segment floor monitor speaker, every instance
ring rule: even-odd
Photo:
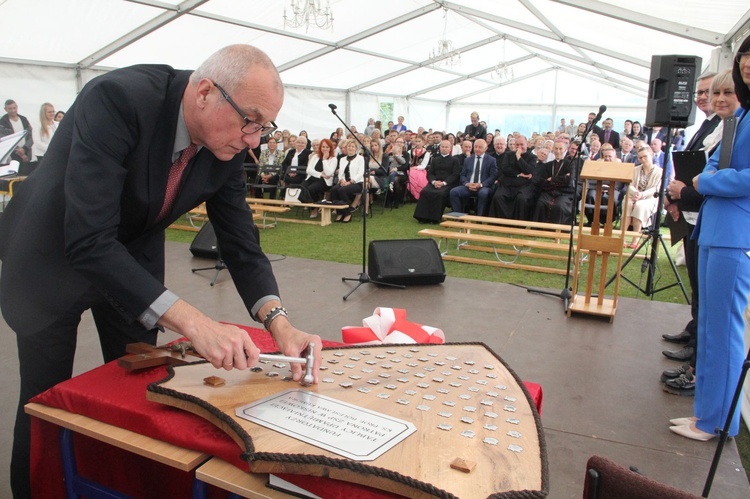
[[[369,246],[368,259],[368,272],[371,280],[392,284],[406,285],[437,284],[444,282],[446,274],[444,265],[437,245],[433,239],[407,239],[405,240],[391,240],[371,241]]]
[[[190,252],[196,257],[212,259],[218,259],[219,257],[216,235],[210,221],[206,221],[197,234],[190,246]]]

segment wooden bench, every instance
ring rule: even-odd
[[[436,238],[444,260],[487,265],[498,267],[510,268],[562,275],[566,275],[566,269],[536,264],[518,263],[520,257],[556,262],[567,261],[569,248],[570,226],[561,224],[505,219],[458,214],[445,214],[440,229],[424,229],[418,232],[418,236]],[[456,241],[456,250],[465,251],[476,251],[492,253],[496,259],[479,258],[468,256],[449,254],[449,241]],[[638,237],[640,233],[631,231],[627,233],[630,237]],[[577,241],[578,227],[574,227],[573,238]],[[584,233],[590,233],[590,228],[584,228]],[[510,259],[503,259],[502,255],[510,255]]]
[[[310,224],[324,226],[330,225],[333,219],[331,214],[335,210],[344,209],[349,207],[348,205],[312,203],[290,202],[282,200],[261,198],[247,198],[248,203],[252,206],[279,207],[285,207],[287,212],[293,208],[300,208],[319,209],[319,220],[313,219],[305,219],[286,217],[279,217],[277,221],[305,224]]]
[[[259,223],[259,228],[274,228],[278,220],[276,214],[288,212],[289,208],[277,206],[271,206],[249,203],[248,205],[253,212],[253,220]],[[189,225],[173,223],[169,228],[182,230],[199,231],[203,223],[208,220],[207,211],[204,203],[189,211],[186,215]],[[268,224],[269,213],[273,215],[273,222]]]

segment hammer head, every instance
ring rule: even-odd
[[[304,385],[311,385],[314,380],[313,374],[312,374],[314,362],[314,352],[315,344],[311,342],[308,346],[308,352],[306,358],[306,369],[304,377],[302,381]]]

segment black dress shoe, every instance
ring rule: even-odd
[[[669,369],[662,372],[661,378],[661,382],[666,382],[667,380],[674,379],[689,372],[690,372],[690,364],[685,364],[675,369]]]
[[[692,374],[688,372],[674,379],[667,380],[664,384],[664,390],[669,393],[681,396],[695,396],[695,378]]]
[[[662,338],[666,341],[674,343],[688,343],[692,336],[692,334],[685,330],[684,330],[678,334],[673,335],[665,334],[662,335]]]
[[[662,352],[664,356],[672,360],[681,361],[686,361],[691,359],[695,351],[696,350],[692,347],[687,346],[679,350],[673,351],[666,350]]]

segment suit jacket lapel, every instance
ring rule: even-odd
[[[157,137],[161,137],[161,140],[154,140],[149,151],[148,179],[149,199],[149,214],[148,218],[151,223],[155,220],[161,209],[164,199],[169,172],[172,164],[172,155],[176,131],[176,125],[183,96],[191,71],[179,71],[169,84],[167,100],[154,132]],[[184,175],[189,175],[190,165],[186,169]],[[177,200],[173,207],[173,211],[178,204]],[[169,219],[168,215],[165,220]],[[195,163],[194,159],[191,163]]]

